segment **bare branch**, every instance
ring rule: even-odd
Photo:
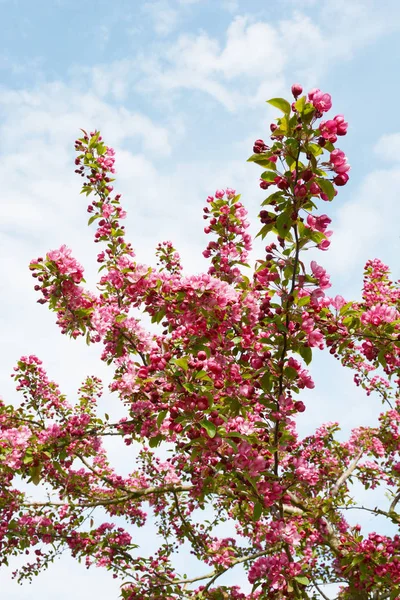
[[[331,496],[335,496],[338,492],[340,488],[343,484],[352,474],[356,467],[364,452],[364,448],[362,448],[357,454],[352,462],[347,469],[339,478],[332,488],[330,492]]]
[[[389,509],[389,513],[394,512],[397,504],[400,500],[400,491],[399,491],[392,502]]]

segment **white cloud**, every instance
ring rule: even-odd
[[[381,11],[374,2],[356,1],[350,4],[344,0],[329,0],[310,16],[299,10],[289,11],[287,17],[272,23],[245,16],[236,16],[227,29],[225,42],[222,46],[220,41],[205,32],[194,34],[181,34],[177,40],[149,58],[144,55],[139,59],[142,75],[139,79],[142,90],[147,93],[151,90],[168,91],[182,89],[198,90],[210,95],[230,111],[246,107],[261,96],[259,81],[263,81],[264,87],[282,88],[289,72],[295,72],[305,86],[315,86],[330,66],[339,60],[346,61],[352,58],[356,51],[386,33],[399,27],[399,21],[392,18],[389,11]]]
[[[386,134],[381,137],[376,144],[374,148],[374,151],[377,155],[379,159],[389,162],[400,162],[400,133],[393,133],[391,134]]]
[[[163,49],[162,56],[147,59],[143,56],[140,61],[143,76],[139,81],[145,93],[158,88],[164,92],[175,89],[189,89],[202,91],[212,96],[231,111],[254,102],[254,95],[257,95],[258,82],[262,79],[265,86],[277,88],[282,87],[282,75],[285,64],[285,56],[277,31],[267,23],[254,23],[245,17],[236,17],[227,29],[225,46],[221,47],[219,41],[204,32],[194,35],[181,35],[176,42]],[[232,86],[233,79],[245,78],[240,85]],[[250,78],[254,83],[249,87],[244,81]]]
[[[339,277],[350,293],[356,293],[361,288],[363,267],[368,259],[378,258],[393,268],[395,278],[400,277],[398,261],[393,258],[400,255],[400,238],[399,234],[400,210],[398,199],[398,190],[400,186],[400,168],[391,169],[377,169],[367,174],[359,187],[355,189],[350,200],[337,210],[332,225],[333,233],[331,247],[327,253],[320,257],[321,262],[335,278]],[[340,196],[334,201],[340,206]]]
[[[143,7],[143,11],[148,14],[152,18],[155,32],[161,36],[167,36],[175,30],[178,23],[178,12],[170,6],[166,0],[160,0],[152,2],[146,2]]]
[[[234,13],[239,11],[239,1],[237,0],[223,0],[222,5],[225,10],[229,12]]]

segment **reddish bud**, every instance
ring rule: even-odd
[[[294,97],[296,99],[302,94],[303,90],[302,86],[300,84],[296,83],[292,85],[291,90]]]

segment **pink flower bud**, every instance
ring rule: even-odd
[[[259,139],[255,141],[253,147],[253,152],[257,154],[259,154],[266,151],[268,147],[267,146],[263,140]]]
[[[303,184],[297,184],[294,189],[294,193],[296,197],[302,198],[306,196],[307,194],[307,187]]]
[[[319,186],[316,182],[311,182],[309,189],[311,194],[316,195],[320,193],[321,191],[321,190]]]
[[[344,116],[342,115],[338,115],[334,117],[334,121],[336,122],[337,126],[337,135],[342,136],[346,135],[348,126],[348,123],[344,121]]]
[[[292,93],[296,100],[301,94],[302,94],[303,90],[302,86],[300,84],[296,83],[292,85],[291,89]]]
[[[338,186],[343,186],[348,182],[349,178],[348,174],[346,173],[341,173],[337,175],[336,176],[333,180],[334,183]]]

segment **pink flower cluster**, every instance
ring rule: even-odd
[[[332,106],[332,102],[330,94],[321,92],[318,88],[314,88],[308,93],[308,97],[311,102],[318,112],[322,113],[326,112],[330,110]]]
[[[377,326],[381,325],[383,323],[390,323],[400,318],[400,314],[398,310],[394,307],[383,304],[377,304],[366,311],[362,314],[361,319],[364,324],[368,323]]]
[[[210,196],[206,199],[210,207],[204,207],[204,219],[209,219],[209,225],[204,228],[205,234],[214,233],[218,236],[217,241],[211,241],[203,252],[203,256],[207,258],[212,257],[212,265],[209,269],[209,273],[224,279],[229,282],[241,280],[241,272],[237,265],[245,263],[252,246],[252,238],[246,231],[250,224],[246,221],[247,212],[242,203],[238,201],[235,190],[228,188],[224,190],[217,190],[214,197]]]
[[[50,261],[54,262],[58,270],[61,274],[70,276],[73,281],[78,284],[82,281],[83,275],[83,268],[77,260],[71,256],[72,252],[66,245],[62,245],[58,250],[54,250],[47,253],[47,257]]]
[[[332,143],[336,142],[338,136],[343,136],[347,134],[348,123],[344,119],[344,115],[337,115],[332,119],[325,121],[321,122],[319,127],[322,138]]]
[[[347,162],[347,158],[343,151],[339,149],[334,149],[330,154],[330,161],[332,168],[336,174],[333,180],[336,185],[341,186],[345,185],[349,179],[348,171],[350,170],[350,166]]]
[[[261,579],[269,579],[271,591],[286,591],[291,578],[298,576],[301,572],[301,568],[298,563],[290,562],[285,552],[281,552],[270,556],[261,557],[254,562],[249,571],[248,578],[250,583],[253,584]]]

